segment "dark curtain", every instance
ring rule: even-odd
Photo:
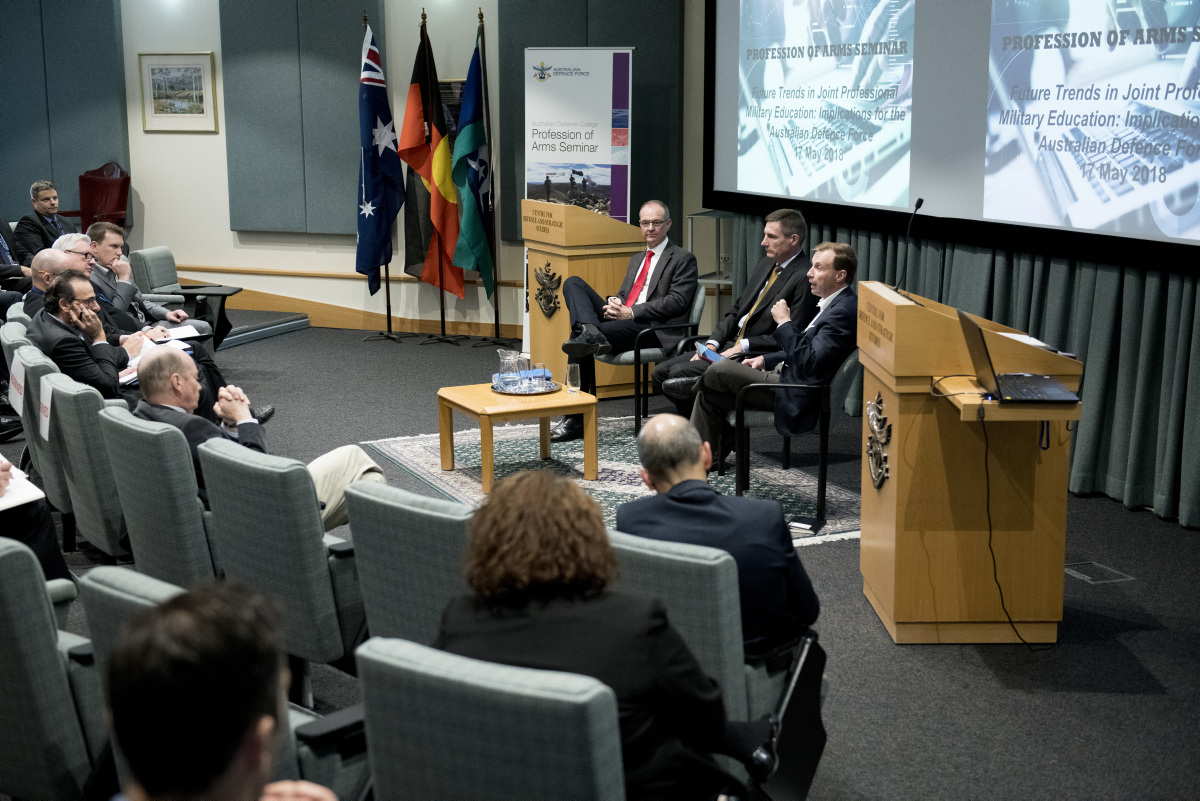
[[[1074,434],[1069,489],[1078,493],[1101,492],[1131,507],[1151,507],[1160,517],[1177,518],[1183,526],[1200,527],[1200,311],[1197,307],[1197,277],[1156,269],[1123,267],[929,240],[915,240],[908,246],[897,236],[812,224],[808,242],[843,241],[853,245],[859,257],[858,279],[894,283],[903,270],[905,289],[1021,330],[1077,357],[1085,364],[1081,392],[1083,415]],[[735,221],[733,244],[735,276],[753,262],[762,221],[749,216]]]

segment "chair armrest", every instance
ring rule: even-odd
[[[353,542],[343,540],[336,543],[327,545],[327,550],[330,555],[339,558],[349,557],[354,555],[354,546]]]
[[[60,603],[69,602],[75,599],[78,595],[78,587],[74,582],[68,579],[53,579],[45,581],[45,589],[48,597],[52,604],[56,605]]]
[[[736,397],[735,414],[736,428],[741,429],[744,425],[745,406],[747,393],[753,389],[765,389],[773,391],[802,388],[822,390],[822,402],[826,407],[829,403],[830,389],[830,384],[771,383],[763,382],[749,384],[740,388]]]
[[[121,399],[107,399],[103,402],[105,407],[128,408],[126,402]]]
[[[183,295],[177,294],[143,293],[142,296],[144,300],[162,305],[166,305],[170,304],[181,305],[185,302]]]
[[[694,332],[698,329],[698,323],[681,323],[679,324],[663,324],[650,327],[638,332],[635,337],[634,344],[634,357],[635,365],[641,365],[641,352],[643,348],[642,339],[647,335],[660,330],[669,329],[683,329]]]
[[[756,654],[745,654],[744,663],[752,667],[767,666],[769,672],[773,673],[786,668],[793,662],[797,646],[807,637],[811,636],[816,640],[817,632],[806,627],[803,631],[770,649],[762,653]]]
[[[674,355],[682,355],[685,348],[697,342],[703,342],[707,341],[709,337],[702,335],[694,335],[683,338],[677,343]]]
[[[93,664],[95,659],[93,642],[89,641],[88,642],[76,645],[68,649],[67,654],[68,659],[75,663],[86,666]]]
[[[325,750],[335,745],[343,756],[365,751],[364,716],[364,705],[359,703],[304,724],[294,730],[297,741],[315,749]],[[352,746],[356,738],[363,746],[358,750],[342,750],[346,746]]]

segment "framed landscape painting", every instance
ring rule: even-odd
[[[218,132],[218,120],[214,85],[215,59],[213,51],[186,53],[140,53],[138,57],[142,102],[143,130],[149,132]]]

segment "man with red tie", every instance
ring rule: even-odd
[[[652,326],[670,323],[686,323],[697,286],[697,264],[695,256],[669,242],[666,237],[671,225],[668,208],[662,201],[650,200],[640,208],[639,223],[648,250],[632,257],[618,294],[604,298],[577,276],[568,277],[561,288],[570,318],[572,337],[562,345],[570,363],[580,363],[581,390],[595,393],[594,355],[633,350],[636,334]],[[582,438],[582,415],[568,415],[552,431],[552,441],[563,442]],[[643,339],[643,346],[671,348],[686,334],[686,329],[659,330]]]

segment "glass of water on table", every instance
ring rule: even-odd
[[[568,363],[565,382],[569,394],[579,393],[580,389],[580,367],[578,363]]]

